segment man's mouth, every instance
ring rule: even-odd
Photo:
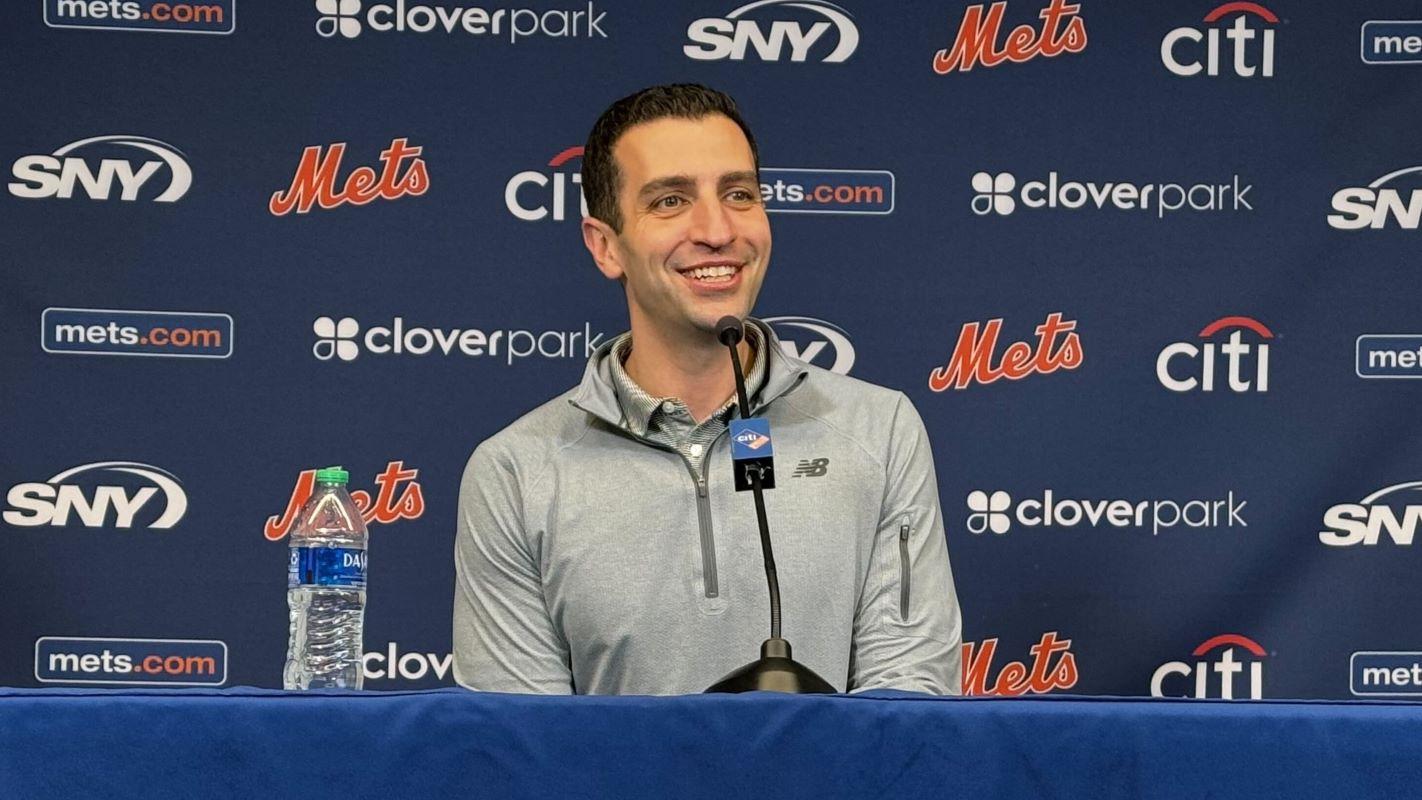
[[[712,286],[734,282],[743,268],[743,264],[731,262],[705,263],[691,267],[679,269],[679,274],[697,285]]]

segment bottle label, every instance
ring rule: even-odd
[[[364,588],[366,584],[367,555],[365,550],[339,547],[291,547],[289,557],[288,588],[300,586],[328,586]]]

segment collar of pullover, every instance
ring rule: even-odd
[[[600,345],[590,358],[582,380],[570,403],[576,407],[605,421],[610,425],[619,426],[624,412],[619,402],[611,361],[617,358],[616,348],[622,336]],[[746,324],[755,326],[761,335],[760,340],[763,344],[757,358],[765,368],[764,383],[759,392],[758,399],[752,398],[753,413],[795,388],[808,372],[808,364],[785,354],[773,330],[762,321],[747,317]]]

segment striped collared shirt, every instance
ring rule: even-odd
[[[718,410],[698,425],[686,404],[679,399],[653,397],[640,387],[626,372],[624,363],[632,348],[631,333],[621,334],[613,343],[611,369],[624,427],[635,434],[672,448],[682,455],[698,474],[702,474],[704,458],[716,438],[727,429],[730,419],[735,416],[736,399],[734,395]],[[751,348],[751,365],[746,379],[747,395],[753,406],[755,396],[764,383],[768,359],[763,355],[764,343],[761,331],[753,324],[746,324],[746,338]]]

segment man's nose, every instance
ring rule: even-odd
[[[690,238],[697,243],[713,249],[719,249],[732,243],[737,235],[733,219],[726,208],[719,202],[719,198],[714,198],[710,201],[695,203],[692,210]]]

